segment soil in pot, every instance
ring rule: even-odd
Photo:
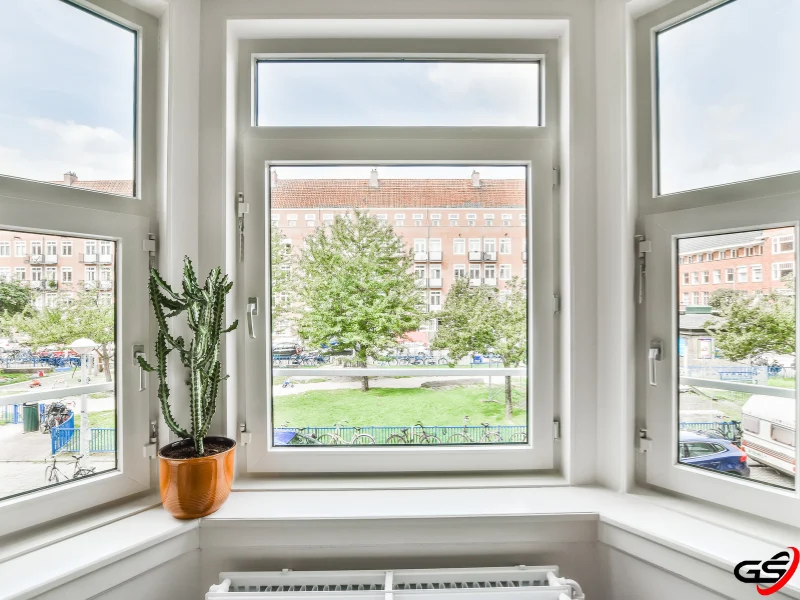
[[[180,442],[163,447],[160,454],[165,458],[172,459],[183,459],[200,458],[201,456],[196,453],[193,443],[188,440],[182,443]],[[208,439],[204,441],[204,452],[201,457],[208,457],[229,450],[234,444],[229,440],[221,441],[218,439]]]

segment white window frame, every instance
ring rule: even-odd
[[[26,256],[27,252],[27,241],[15,240],[14,245],[14,256],[18,258]]]
[[[722,280],[721,275],[721,270],[717,269],[713,270],[712,277],[712,283],[715,284],[720,284]]]
[[[751,266],[751,281],[758,283],[763,282],[763,269],[761,264],[755,264]]]
[[[510,280],[512,277],[512,264],[500,264],[498,272],[498,278],[501,280]],[[505,276],[503,275],[505,271]]]
[[[466,264],[453,264],[453,276],[454,280],[460,277],[466,277],[467,273]],[[459,276],[459,272],[463,273]]]
[[[25,281],[27,277],[27,268],[18,266],[14,268],[14,280],[19,281]],[[20,279],[19,274],[23,274]]]
[[[499,255],[510,255],[512,252],[512,242],[511,238],[500,238],[499,243]]]
[[[73,267],[61,267],[61,280],[60,278],[61,283],[70,284],[73,282]]]
[[[120,304],[116,321],[116,353],[117,469],[73,482],[43,488],[0,501],[0,537],[54,520],[64,522],[64,518],[150,489],[152,461],[145,457],[143,449],[149,442],[149,424],[157,409],[152,390],[139,392],[139,369],[134,366],[133,344],[144,344],[149,357],[152,351],[149,304],[145,285],[149,266],[149,255],[141,249],[155,222],[157,183],[157,127],[158,95],[142,90],[157,90],[159,74],[159,23],[155,17],[119,0],[104,0],[101,17],[115,21],[137,32],[136,168],[136,197],[115,196],[95,191],[0,175],[0,228],[40,235],[67,235],[83,238],[108,239],[118,243],[119,259],[116,264]],[[15,403],[14,396],[3,397],[2,403]],[[82,2],[75,10],[93,10]],[[28,254],[23,250],[17,257]]]
[[[634,29],[636,132],[636,173],[640,214],[645,215],[643,233],[652,244],[652,253],[648,254],[646,300],[642,306],[644,327],[638,334],[642,376],[637,385],[645,411],[640,417],[651,443],[645,454],[645,482],[650,485],[757,515],[763,515],[764,506],[768,506],[770,518],[797,527],[800,523],[800,483],[796,475],[795,490],[781,489],[681,464],[677,461],[679,368],[676,344],[678,328],[677,291],[677,240],[687,237],[794,226],[797,237],[800,220],[800,174],[793,173],[675,193],[665,196],[659,195],[656,177],[657,158],[656,85],[656,33],[722,3],[689,0],[681,3],[673,2],[639,18]],[[657,363],[656,385],[649,385],[647,353],[652,339],[662,341],[661,361]],[[774,395],[793,397],[799,416],[798,390],[773,391]],[[731,251],[731,258],[737,257],[739,252]],[[795,263],[798,245],[795,238]]]
[[[466,249],[467,247],[465,238],[453,238],[453,255],[466,255]],[[456,246],[461,246],[460,248]]]
[[[783,235],[772,238],[772,255],[783,254],[794,254],[794,247],[790,250],[780,250],[781,244],[791,240],[793,242],[793,235]]]
[[[746,265],[742,265],[737,267],[736,280],[737,283],[748,283],[748,269]]]
[[[73,246],[72,241],[63,241],[62,239],[61,246],[61,256],[65,257],[68,256],[73,256]]]
[[[795,261],[782,261],[778,262],[772,262],[772,281],[780,281],[782,278],[779,272],[791,267],[793,274],[795,270]]]
[[[11,256],[11,241],[0,241],[0,257],[6,257],[6,258]]]
[[[361,452],[363,448],[302,448],[272,447],[271,435],[272,425],[264,390],[271,388],[272,369],[265,369],[270,345],[270,305],[264,307],[265,318],[256,319],[256,339],[243,336],[244,358],[239,365],[245,389],[245,414],[252,440],[243,450],[248,473],[293,473],[348,472],[371,473],[430,471],[488,471],[505,470],[530,471],[555,467],[552,427],[554,405],[552,347],[554,336],[552,302],[553,258],[555,251],[552,222],[552,127],[526,128],[382,128],[358,127],[355,138],[338,128],[276,128],[251,126],[243,135],[244,187],[245,197],[269,199],[263,169],[276,164],[363,164],[374,148],[382,148],[377,167],[401,164],[515,164],[528,166],[528,195],[531,259],[526,262],[527,280],[543,283],[530,286],[529,338],[533,357],[527,370],[533,399],[529,408],[529,441],[525,446],[465,447],[439,448],[433,451],[417,447],[381,447]],[[268,260],[257,258],[243,262],[244,284],[261,298],[270,299],[267,290]],[[266,248],[264,236],[269,201],[251,203],[248,245]],[[250,55],[240,61],[241,82],[247,87],[245,97],[249,97],[254,56]],[[253,47],[270,47],[269,41],[254,43]],[[431,134],[436,136],[437,144],[430,144]],[[369,159],[369,166],[376,166],[374,159]]]

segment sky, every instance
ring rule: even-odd
[[[501,166],[473,165],[446,166],[440,165],[433,166],[387,165],[371,165],[315,166],[278,166],[272,167],[279,179],[369,179],[372,169],[376,168],[380,179],[471,179],[473,171],[478,171],[482,179],[515,179],[524,180],[526,176],[526,167],[522,166],[506,165]]]
[[[82,179],[133,179],[134,86],[135,34],[59,0],[0,0],[0,149],[0,173],[44,181],[60,181],[66,171],[74,171]]]
[[[800,4],[800,0],[737,0],[659,35],[660,161],[661,192],[668,193],[800,170]],[[50,181],[61,180],[66,171],[75,171],[81,180],[133,178],[134,34],[58,0],[0,0],[0,174]],[[273,125],[536,125],[538,117],[538,66],[528,63],[424,63],[404,62],[260,63],[258,93],[259,123]],[[470,176],[471,166],[459,169],[426,169],[427,176]],[[481,177],[494,178],[505,175],[502,170],[482,166]],[[338,169],[339,176],[366,177],[362,169]],[[390,167],[380,167],[381,176],[390,177]],[[324,170],[306,171],[310,176],[324,174]]]

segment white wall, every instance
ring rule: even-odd
[[[201,588],[199,575],[200,561],[200,550],[195,550],[165,563],[151,570],[93,597],[98,600],[142,600],[142,598],[180,600],[196,600],[203,597],[205,590]]]

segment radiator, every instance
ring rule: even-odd
[[[211,586],[205,600],[251,600],[280,599],[305,600],[492,600],[586,600],[582,590],[575,581],[559,577],[557,566],[518,566],[505,568],[400,570],[390,571],[326,571],[306,572],[286,570],[278,572],[224,572],[220,574],[221,583]]]

